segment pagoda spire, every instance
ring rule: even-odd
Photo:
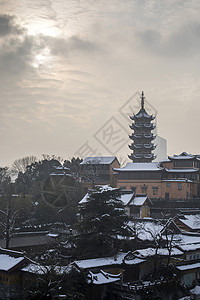
[[[144,109],[144,101],[145,97],[144,96],[144,92],[142,91],[141,95],[140,99],[141,97],[141,108]]]
[[[144,108],[144,104],[145,96],[144,98],[144,93],[143,90],[140,97],[141,99],[141,108],[139,112],[130,117],[133,122],[130,126],[130,127],[133,131],[132,135],[129,136],[131,140],[131,145],[129,145],[129,147],[132,151],[131,155],[127,156],[135,163],[136,162],[141,163],[148,162],[152,162],[155,158],[153,151],[154,150],[156,146],[154,145],[153,140],[155,139],[155,135],[153,133],[154,127],[155,129],[155,124],[151,122],[156,118],[152,115],[148,114]]]

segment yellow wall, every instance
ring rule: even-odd
[[[150,215],[150,207],[146,204],[144,204],[141,208],[141,218],[149,217]]]
[[[193,182],[170,181],[152,180],[118,180],[117,185],[117,187],[125,188],[127,190],[131,190],[134,185],[136,188],[136,193],[139,194],[146,194],[151,198],[165,198],[165,193],[169,193],[169,198],[180,199],[188,199],[193,196],[197,196],[197,183]],[[145,190],[141,188],[145,185],[146,186],[146,190]],[[152,187],[158,187],[157,191]],[[170,184],[171,186],[168,185]]]
[[[0,272],[0,283],[7,284],[5,285],[10,285],[21,284],[21,278],[20,273],[12,274],[12,275],[6,272]]]
[[[156,198],[160,198],[162,193],[161,192],[161,180],[153,180],[155,181],[149,180],[118,180],[117,187],[125,187],[126,190],[131,190],[131,187],[134,186],[136,187],[136,193],[139,194],[148,194],[149,197]],[[155,192],[152,188],[153,187],[158,187],[158,189],[156,193]],[[143,189],[141,188],[145,185],[147,187],[146,191]]]

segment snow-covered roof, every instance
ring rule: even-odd
[[[148,118],[153,119],[154,119],[156,118],[152,116],[154,115],[149,115],[144,108],[141,108],[139,112],[133,116],[132,116],[129,118],[134,119],[136,116],[136,118],[140,118],[144,117],[150,119]]]
[[[197,285],[192,289],[189,291],[194,295],[200,295],[200,286],[198,285]],[[198,298],[197,297],[197,299],[198,299]]]
[[[157,249],[153,248],[148,248],[146,249],[140,249],[135,251],[135,255],[136,253],[139,257],[140,258],[145,258],[149,256],[154,256],[156,254],[162,256],[168,256],[169,254],[169,250],[166,248],[161,248]],[[175,248],[173,248],[171,252],[172,257],[174,255],[181,255],[184,253],[180,250]]]
[[[79,204],[83,204],[87,202],[89,197],[89,195],[87,192],[86,194],[79,202]]]
[[[172,173],[185,173],[198,172],[198,169],[193,168],[189,168],[175,169],[169,169],[165,168],[165,171]]]
[[[177,269],[181,271],[189,270],[193,269],[200,268],[200,263],[194,263],[192,264],[182,265],[176,266]]]
[[[90,271],[88,275],[89,281],[89,282],[93,282],[91,283],[99,285],[105,284],[108,284],[114,282],[119,281],[121,276],[121,273],[116,275],[111,274],[103,271],[104,270],[100,270],[100,272],[96,273],[94,273]]]
[[[129,255],[129,251],[128,253],[117,253],[119,254],[115,257],[108,257],[92,259],[81,260],[79,261],[74,261],[74,264],[78,266],[81,269],[85,269],[100,268],[105,266],[122,265],[120,264],[125,263],[128,265],[134,265],[139,264],[144,262],[145,260],[144,258],[134,257],[130,259],[127,255]]]
[[[193,181],[186,178],[181,178],[177,179],[167,179],[161,181],[163,182],[187,182],[192,183]]]
[[[103,156],[101,157],[87,157],[80,163],[81,165],[88,164],[110,164],[117,158],[114,156],[110,156],[112,157],[107,156]]]
[[[198,230],[196,229],[200,229],[200,215],[198,214],[199,215],[195,214],[197,215],[184,215],[183,217],[179,217],[180,221],[190,228],[193,229]]]
[[[200,243],[196,243],[192,244],[182,244],[178,246],[184,251],[194,251],[200,249]]]
[[[134,195],[133,193],[129,193],[125,194],[122,194],[120,198],[124,205],[126,206],[130,201]]]
[[[125,167],[119,168],[114,168],[115,171],[146,171],[159,171],[163,169],[162,166],[161,168],[158,162],[141,163],[134,163],[128,162]]]
[[[135,195],[135,197],[134,198],[134,193],[126,193],[121,195],[120,199],[123,203],[125,206],[129,204],[129,205],[142,206],[144,204],[148,197],[145,195]],[[79,203],[79,204],[83,204],[87,202],[89,197],[89,193],[86,193],[86,194],[81,200]],[[102,188],[100,192],[107,191],[115,189],[111,187],[106,185],[107,186],[101,186]]]
[[[27,234],[21,234],[23,235],[18,234],[12,237],[10,241],[10,247],[15,248],[20,248],[34,246],[45,245],[43,244],[53,243],[54,241],[54,239],[50,236],[46,235],[50,232],[46,231],[45,232],[41,232],[37,234],[36,235],[33,231],[32,233],[28,232]],[[5,239],[1,238],[3,239],[0,239],[0,247],[5,247]]]
[[[131,202],[130,204],[129,202],[130,205],[141,206],[144,204],[148,197],[145,195],[136,195],[132,201]]]
[[[179,245],[181,246],[187,244],[185,245],[190,244],[199,244],[200,238],[198,234],[198,236],[194,236],[188,235],[184,233],[185,234],[178,234],[174,235],[174,240],[175,238],[178,242],[179,240]]]
[[[13,257],[7,254],[0,254],[0,270],[7,271],[8,271],[17,265],[24,260],[24,257]]]
[[[167,157],[171,160],[185,160],[192,159],[196,157],[195,155],[189,154],[185,152],[184,152],[179,155],[169,156]]]
[[[79,268],[83,269],[87,269],[101,267],[106,266],[117,265],[122,264],[123,260],[127,253],[120,253],[115,257],[110,257],[100,258],[88,259],[84,260],[74,261],[74,265],[75,263]]]
[[[138,258],[134,258],[132,259],[125,259],[126,266],[127,265],[134,265],[142,263],[146,261],[145,259]]]

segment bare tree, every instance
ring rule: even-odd
[[[150,236],[152,240],[153,246],[155,247],[154,262],[153,276],[155,276],[157,270],[158,256],[158,252],[162,244],[163,240],[160,230],[158,230],[154,228],[149,228],[146,226],[143,227],[143,228]]]
[[[62,266],[61,263],[58,252],[58,248],[53,250],[49,250],[41,256],[44,258],[37,264],[30,264],[26,269],[30,276],[26,276],[24,282],[23,296],[22,299],[32,299],[33,295],[35,299],[51,299],[55,297],[60,294],[66,295],[66,299],[85,299],[84,294],[87,285],[85,275],[82,271],[78,271],[71,267],[67,266]]]
[[[6,243],[6,248],[9,248],[10,240],[14,230],[16,221],[22,211],[26,209],[27,199],[23,199],[26,201],[24,202],[13,192],[14,188],[13,184],[9,175],[9,169],[5,167],[6,168],[0,168],[0,230],[2,235],[5,239]]]
[[[96,184],[101,178],[103,171],[103,167],[100,160],[98,159],[93,159],[89,160],[84,164],[82,166],[82,179],[87,182],[90,182],[92,186],[92,188],[94,188]]]
[[[10,241],[12,234],[14,230],[16,220],[19,214],[19,211],[14,209],[12,199],[8,197],[5,197],[5,203],[4,209],[1,209],[0,212],[0,227],[2,231],[2,234],[5,239],[6,243],[5,247],[8,248],[9,248]]]
[[[12,171],[15,173],[20,173],[18,172],[24,173],[26,171],[26,167],[31,164],[36,162],[37,160],[36,156],[27,156],[22,158],[21,158],[14,161],[12,165]]]
[[[44,160],[49,160],[47,161],[52,160],[56,160],[61,163],[65,160],[61,157],[56,155],[42,154],[42,156]]]
[[[171,223],[169,222],[168,222],[165,227],[162,233],[165,239],[165,247],[166,247],[168,251],[167,266],[167,268],[170,264],[170,262],[172,254],[173,249],[180,243],[181,239],[176,237],[174,230],[169,228],[168,227],[167,225]]]
[[[6,240],[6,248],[9,248],[9,244],[10,240],[11,232],[15,223],[16,215],[16,213],[12,214],[12,186],[11,179],[8,172],[8,168],[5,167],[0,169],[0,208],[1,206],[0,213],[0,226],[2,233],[3,236]]]
[[[11,181],[11,180],[8,167],[0,167],[0,196],[4,194],[6,189],[8,185]]]

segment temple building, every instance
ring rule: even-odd
[[[121,168],[114,168],[114,171],[118,173],[117,187],[119,187],[125,190],[131,190],[138,194],[147,194],[152,199],[158,198],[167,200],[178,199],[186,200],[195,198],[199,196],[200,186],[199,176],[200,170],[200,159],[199,155],[192,155],[184,152],[178,155],[170,156],[165,160],[158,163],[154,162],[148,163],[127,163],[127,165]]]
[[[155,149],[156,146],[151,142],[155,139],[155,135],[152,132],[156,125],[151,122],[156,118],[152,115],[149,115],[146,111],[144,107],[144,94],[142,91],[141,98],[141,107],[140,111],[136,114],[130,117],[133,122],[131,126],[130,124],[130,128],[134,131],[130,137],[132,141],[131,145],[129,145],[129,148],[133,151],[129,157],[134,163],[142,163],[151,162],[155,159],[155,155],[151,152]]]
[[[153,161],[156,157],[153,151],[156,147],[153,142],[156,136],[155,131],[154,116],[148,113],[145,109],[145,99],[143,91],[141,94],[141,107],[138,113],[130,117],[133,122],[130,128],[134,131],[130,137],[132,142],[129,148],[133,151],[129,157],[132,161],[121,167],[116,157],[86,157],[81,164],[81,180],[84,191],[93,186],[101,184],[109,184],[113,187],[119,188],[126,193],[133,193],[136,195],[146,195],[156,203],[161,200],[166,202],[173,201],[195,201],[200,195],[200,155],[194,155],[183,152],[179,155],[169,156],[157,161]],[[166,142],[163,148],[166,148]]]

